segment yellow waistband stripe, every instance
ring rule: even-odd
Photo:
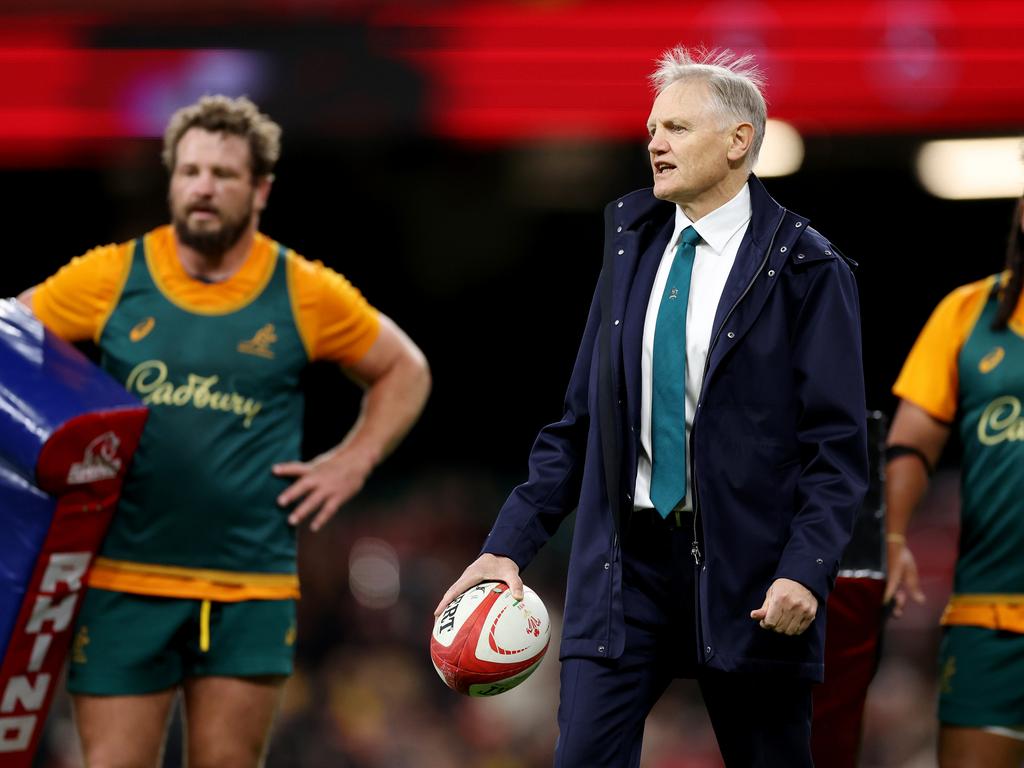
[[[1024,594],[1006,593],[993,593],[989,594],[981,593],[973,594],[955,594],[950,597],[949,602],[952,605],[983,604],[987,605],[996,604],[1009,604],[1024,605]]]
[[[958,625],[963,626],[973,626],[1019,633],[1024,633],[1024,594],[972,594],[968,595],[952,595],[939,622],[944,626]]]
[[[201,652],[205,652],[209,651],[210,645],[210,624],[211,602],[208,600],[203,600],[200,609],[200,630],[199,647]]]
[[[96,560],[88,578],[89,587],[146,595],[227,602],[260,599],[297,599],[300,595],[298,574],[278,574],[235,572],[114,560],[100,557]]]

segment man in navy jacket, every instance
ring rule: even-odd
[[[810,685],[823,677],[824,606],[869,479],[857,288],[847,260],[802,217],[776,204],[751,172],[763,137],[766,113],[761,77],[750,56],[739,58],[727,51],[698,54],[679,47],[665,53],[652,77],[656,93],[648,123],[654,187],[629,194],[606,208],[604,263],[568,388],[562,420],[542,429],[530,454],[529,477],[507,499],[478,558],[442,598],[439,611],[457,594],[482,580],[501,580],[521,596],[521,572],[568,514],[578,509],[569,569],[561,653],[562,673],[557,767],[638,766],[645,717],[673,677],[697,678],[727,766],[810,766]],[[686,418],[666,427],[661,390],[667,380],[654,338],[666,303],[685,299],[685,331],[675,342],[685,353],[685,373],[673,379]],[[682,498],[676,503],[653,502],[656,473],[666,477],[674,460]],[[679,451],[652,451],[666,429],[678,429]],[[672,264],[685,257],[692,264],[688,288]]]

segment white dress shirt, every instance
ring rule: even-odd
[[[751,217],[750,188],[746,184],[731,200],[695,222],[691,222],[677,205],[674,230],[661,259],[648,302],[643,333],[641,367],[641,434],[634,499],[634,509],[654,508],[650,498],[652,441],[651,434],[652,371],[653,344],[657,319],[664,290],[682,231],[691,224],[702,238],[696,247],[687,306],[686,331],[685,439],[688,452],[690,447],[689,438],[696,405],[700,395],[704,368],[709,349],[714,320],[722,293]],[[689,455],[687,457],[686,497],[677,510],[692,511],[692,492]]]

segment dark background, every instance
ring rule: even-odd
[[[262,228],[265,233],[345,274],[379,308],[399,323],[424,350],[432,366],[435,388],[423,420],[385,471],[440,464],[525,471],[525,455],[539,426],[559,418],[562,397],[601,262],[602,206],[618,194],[650,184],[642,142],[584,148],[599,153],[612,173],[588,184],[586,205],[559,206],[547,190],[542,205],[531,199],[534,189],[550,180],[519,168],[520,148],[473,148],[423,136],[290,142],[286,114],[284,152]],[[765,180],[768,191],[786,206],[804,215],[845,254],[858,262],[868,406],[890,413],[895,403],[888,391],[912,342],[936,302],[956,285],[991,274],[1002,267],[1013,201],[942,201],[923,192],[911,171],[911,140],[860,137],[809,141],[806,166],[798,175]],[[156,142],[139,142],[134,167],[4,171],[7,258],[0,293],[12,294],[46,277],[70,258],[97,244],[124,240],[166,221],[165,176]],[[344,410],[333,425],[319,411],[356,401],[350,386],[324,368],[312,378],[309,433],[311,451],[328,445],[351,411]]]

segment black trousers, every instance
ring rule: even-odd
[[[727,768],[810,768],[811,682],[782,676],[726,673],[699,665],[695,619],[695,563],[690,553],[693,531],[685,516],[682,526],[673,525],[652,512],[635,514],[623,534],[623,596],[626,618],[626,643],[623,655],[617,659],[568,658],[562,661],[560,702],[558,714],[559,733],[554,764],[557,768],[633,768],[639,766],[645,719],[673,678],[696,678]],[[749,612],[754,606],[736,606],[737,611]]]

